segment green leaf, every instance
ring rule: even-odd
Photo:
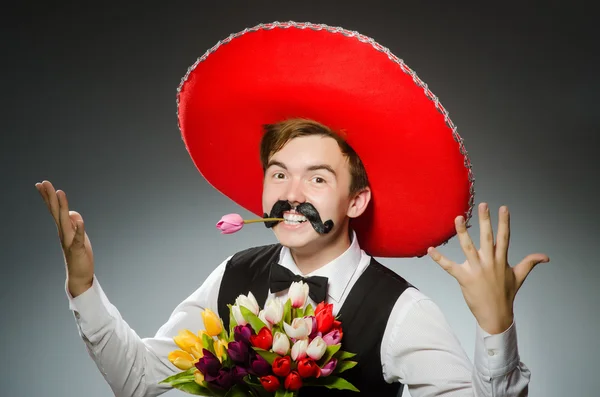
[[[299,308],[295,310],[297,311],[296,312],[294,318],[301,318],[305,316],[305,309],[303,308]]]
[[[187,379],[191,376],[192,380],[193,380],[196,367],[195,368],[194,366],[189,369],[185,371],[180,372],[174,375],[170,376],[158,383],[161,384],[170,384],[175,381],[177,381],[180,379]]]
[[[292,320],[292,315],[291,311],[292,307],[291,303],[291,299],[288,299],[285,304],[284,307],[283,321],[287,323],[287,324],[291,324]]]
[[[234,315],[233,316],[233,311],[232,309],[233,305],[232,304],[228,304],[229,312],[229,317],[230,341],[232,340],[234,333],[234,328],[238,325]]]
[[[195,395],[208,396],[213,396],[213,393],[208,389],[200,385],[194,381],[190,382],[176,385],[173,386],[174,388],[189,394]]]
[[[338,361],[338,362],[334,371],[334,373],[341,373],[352,368],[356,366],[358,362],[354,361]]]
[[[323,367],[322,366],[329,362],[332,357],[338,352],[341,346],[341,344],[338,344],[334,345],[328,346],[325,353],[319,362],[319,366]]]
[[[242,314],[244,318],[251,326],[255,332],[256,333],[258,333],[262,328],[266,327],[266,326],[263,321],[258,318],[257,316],[244,306],[240,306],[240,309]]]
[[[306,306],[306,307],[304,311],[304,316],[314,316],[314,309],[310,303]]]
[[[258,354],[263,358],[270,364],[272,365],[275,359],[279,357],[281,357],[276,353],[269,351],[264,350],[256,347],[252,347],[256,352]]]
[[[334,356],[339,361],[348,359],[357,356],[355,355],[357,354],[339,350]]]
[[[204,333],[202,335],[202,342],[203,348],[209,350],[212,354],[217,355],[215,354],[214,343],[214,339],[210,336]]]
[[[292,391],[288,391],[280,389],[275,392],[275,397],[294,397],[294,393]]]
[[[245,390],[241,385],[234,385],[225,395],[225,397],[247,397],[250,395],[249,391]]]
[[[330,389],[347,390],[359,392],[359,391],[356,387],[346,380],[340,377],[332,376],[323,377],[317,378],[311,381],[308,385],[322,386],[326,387]]]

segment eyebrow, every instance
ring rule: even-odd
[[[335,171],[330,165],[324,164],[315,164],[315,165],[308,166],[306,170],[309,171],[324,170],[329,172],[335,176],[336,177],[338,176],[337,175]],[[267,169],[271,167],[272,166],[277,166],[285,170],[287,170],[287,168],[285,164],[279,161],[273,160],[267,164]]]

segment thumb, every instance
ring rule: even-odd
[[[517,286],[517,290],[519,289],[529,274],[536,265],[540,263],[545,263],[549,262],[549,256],[542,254],[531,254],[526,257],[518,264],[514,266],[513,270],[515,275]]]
[[[82,219],[79,219],[75,221],[75,233],[73,239],[72,247],[75,248],[81,248],[84,246],[85,236],[84,223]]]

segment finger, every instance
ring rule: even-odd
[[[507,265],[508,250],[509,246],[510,234],[510,214],[507,206],[502,206],[499,210],[499,218],[497,238],[495,252],[495,258],[497,263],[503,265]]]
[[[72,245],[73,248],[80,248],[84,246],[85,238],[84,222],[81,216],[75,216],[75,230]]]
[[[438,250],[433,247],[430,247],[427,252],[433,260],[437,263],[447,272],[451,275],[456,278],[458,270],[459,265],[443,256]]]
[[[487,263],[492,263],[494,256],[494,242],[493,231],[489,209],[487,203],[483,203],[479,205],[479,215],[480,237],[480,249],[482,254],[483,260]]]
[[[71,242],[74,235],[74,228],[71,222],[69,215],[68,203],[66,195],[64,191],[58,190],[56,193],[59,205],[59,219],[64,241],[67,245]]]
[[[536,265],[540,263],[545,263],[549,262],[549,256],[542,254],[531,254],[525,258],[517,265],[513,267],[513,271],[515,275],[517,290],[518,291],[529,274]]]
[[[40,184],[39,182],[35,184],[35,186],[38,192],[42,198],[44,202],[47,207],[48,210],[51,214],[51,210],[48,198],[48,195],[44,187],[41,182]]]
[[[455,225],[460,244],[470,265],[473,266],[478,266],[480,265],[478,252],[471,238],[468,233],[465,220],[463,216],[458,216],[455,220]]]
[[[60,228],[59,212],[59,208],[58,199],[56,195],[56,192],[52,184],[48,181],[42,182],[43,192],[45,195],[50,212],[53,217],[58,228]]]

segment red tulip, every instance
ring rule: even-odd
[[[279,389],[280,385],[280,381],[277,377],[272,375],[267,375],[269,376],[264,376],[260,378],[261,385],[262,385],[264,389],[268,392],[275,392]]]
[[[333,314],[333,304],[322,304],[322,303],[317,306],[315,313],[317,323],[317,327],[318,331],[324,334],[328,333],[331,329],[335,320]]]
[[[319,377],[320,373],[320,368],[312,358],[306,357],[297,362],[297,370],[299,374],[302,378]]]
[[[299,390],[302,386],[302,380],[300,376],[297,371],[293,371],[288,374],[286,378],[285,377],[284,385],[287,390],[294,391]]]
[[[290,356],[286,356],[282,357],[279,357],[275,359],[272,365],[272,370],[274,374],[281,377],[285,377],[290,373],[291,369],[291,360]]]
[[[263,327],[257,335],[250,336],[250,342],[252,346],[260,348],[265,350],[269,350],[272,346],[273,338],[271,331],[267,327]]]

